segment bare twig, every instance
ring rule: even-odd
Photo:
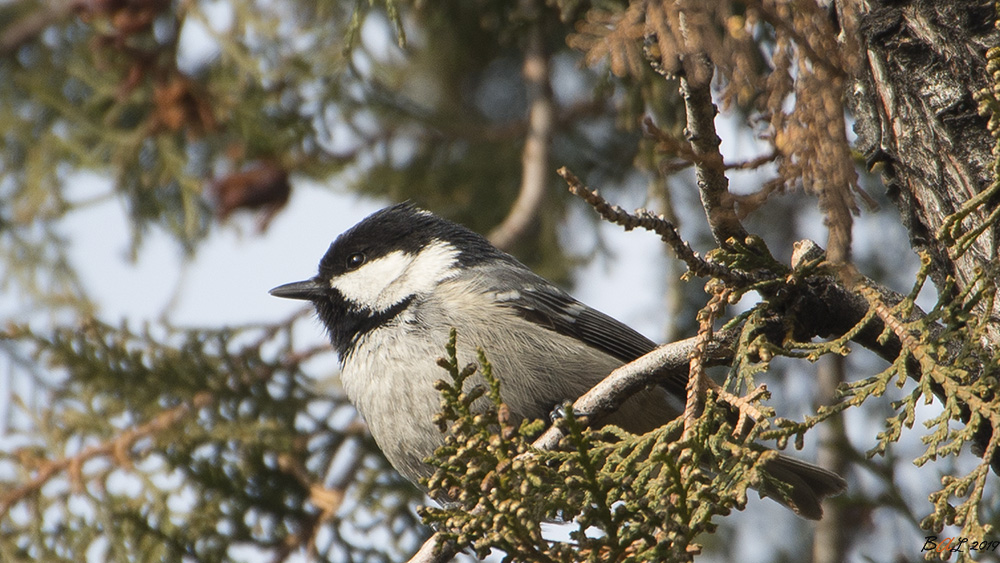
[[[673,251],[680,260],[684,261],[690,271],[700,277],[714,277],[735,283],[746,283],[750,278],[744,273],[732,270],[721,264],[709,261],[698,255],[680,235],[675,226],[662,216],[657,216],[645,210],[638,211],[634,214],[630,214],[618,206],[611,205],[595,191],[588,188],[570,171],[565,166],[556,171],[569,184],[569,191],[581,198],[589,204],[606,220],[619,225],[629,230],[639,227],[656,233]]]
[[[703,164],[707,162],[703,157],[696,155],[690,145],[657,127],[651,118],[647,116],[642,121],[644,132],[657,141],[657,152],[673,155],[681,162],[667,164],[671,171],[677,171],[692,165]],[[775,161],[780,155],[776,150],[769,153],[748,160],[726,163],[722,166],[726,170],[754,170],[764,165]]]
[[[446,563],[456,556],[458,552],[452,545],[448,544],[441,545],[442,537],[440,533],[436,533],[431,536],[411,558],[407,563]]]
[[[780,156],[778,152],[772,150],[772,152],[747,160],[734,162],[725,164],[725,170],[755,170],[766,164],[773,162]]]
[[[685,135],[696,158],[696,174],[701,198],[713,236],[720,247],[729,248],[728,239],[733,238],[742,242],[748,235],[736,214],[733,195],[728,191],[728,179],[725,174],[725,164],[719,148],[721,141],[716,132],[714,119],[718,111],[712,100],[711,90],[712,64],[704,53],[684,57],[684,73],[680,78],[680,89],[685,105],[687,124],[685,130]],[[687,34],[682,27],[682,33]]]
[[[521,9],[529,15],[530,28],[523,67],[523,72],[529,100],[529,125],[522,154],[522,179],[518,196],[505,220],[489,234],[490,241],[500,249],[508,250],[527,232],[534,222],[545,195],[549,170],[549,155],[555,112],[549,76],[549,56],[545,48],[544,17],[544,4],[539,0],[523,0]]]
[[[698,316],[699,328],[694,351],[690,354],[689,365],[689,375],[686,388],[687,393],[684,412],[684,432],[686,436],[691,430],[694,423],[703,411],[706,392],[709,387],[709,380],[704,368],[709,345],[712,340],[714,322],[724,310],[731,290],[716,282],[709,282],[713,287],[713,294],[706,307],[700,311]]]
[[[591,423],[616,410],[633,394],[657,382],[687,380],[689,371],[689,359],[700,343],[703,347],[703,361],[714,364],[729,361],[732,357],[732,348],[740,329],[731,329],[718,333],[709,340],[703,341],[698,336],[663,345],[633,361],[620,367],[607,376],[604,380],[574,402],[572,407],[576,418],[585,418]],[[552,426],[533,443],[534,448],[542,450],[554,449],[563,435],[557,427]]]

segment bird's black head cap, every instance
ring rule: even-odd
[[[373,260],[394,251],[399,251],[415,254],[436,240],[447,242],[459,251],[458,259],[459,265],[467,267],[489,260],[513,260],[510,256],[496,249],[486,238],[463,226],[420,209],[408,201],[375,212],[339,236],[330,247],[320,263],[319,274],[321,278],[327,279],[340,274],[352,267],[352,260]]]

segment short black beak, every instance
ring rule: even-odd
[[[326,293],[326,287],[315,279],[285,284],[274,288],[269,291],[270,294],[277,297],[293,299],[314,301],[323,297]]]

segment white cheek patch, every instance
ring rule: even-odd
[[[354,271],[347,272],[330,280],[330,287],[339,291],[343,297],[354,304],[378,310],[385,310],[394,303],[390,303],[385,307],[380,306],[380,297],[394,281],[400,278],[413,261],[414,257],[401,251],[394,251],[386,255],[371,261]]]
[[[330,287],[339,291],[343,297],[354,304],[374,311],[383,312],[412,296],[431,291],[441,281],[457,273],[453,268],[459,252],[448,242],[434,241],[416,254],[411,254],[401,251],[394,251],[367,263],[358,269],[333,278],[329,281]]]

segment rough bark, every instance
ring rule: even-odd
[[[932,258],[931,277],[940,293],[948,292],[948,279],[956,280],[955,290],[961,291],[974,279],[976,270],[997,259],[998,224],[989,225],[964,255],[955,256],[938,237],[947,217],[960,209],[963,204],[988,188],[993,180],[990,169],[992,142],[986,128],[987,118],[978,115],[974,94],[988,85],[985,50],[1000,43],[1000,34],[993,25],[996,7],[992,1],[976,0],[945,2],[922,0],[907,2],[840,0],[839,13],[858,13],[862,65],[851,92],[859,146],[872,166],[879,165],[889,193],[898,206],[914,248],[927,251]],[[985,223],[999,202],[995,196],[970,214],[961,224],[966,230]],[[997,320],[990,327],[986,345],[994,349],[1000,340],[1000,310],[979,311]]]

